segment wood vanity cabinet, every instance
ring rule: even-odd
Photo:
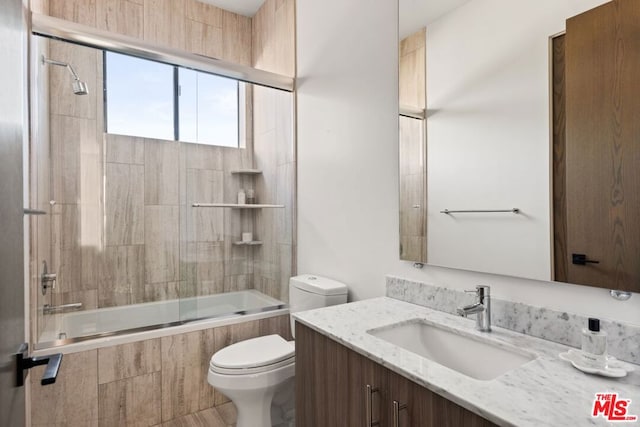
[[[494,424],[417,384],[313,330],[296,322],[296,425],[304,427],[367,427],[371,426],[390,427],[478,427],[494,426]],[[371,404],[372,423],[367,420],[368,400]],[[397,425],[394,420],[394,401],[398,402]],[[367,385],[371,387],[370,401]]]

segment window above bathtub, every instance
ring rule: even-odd
[[[108,133],[238,148],[239,146],[240,124],[244,121],[245,107],[244,84],[234,79],[118,53],[104,51],[104,105],[106,129]]]

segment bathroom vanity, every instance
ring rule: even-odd
[[[423,427],[494,426],[495,424],[391,370],[308,327],[298,323],[296,329],[297,338],[296,347],[299,380],[296,385],[299,395],[297,410],[298,425],[313,426],[410,426]]]
[[[621,379],[610,379],[584,374],[557,357],[570,347],[496,327],[489,333],[475,331],[475,321],[386,297],[382,297],[308,312],[296,313],[296,366],[297,424],[308,426],[489,426],[530,426],[609,425],[603,417],[592,418],[591,411],[596,393],[617,392],[621,398],[640,403],[640,373],[637,365],[627,365],[636,369]],[[634,404],[629,413],[636,415],[640,407]],[[439,351],[430,353],[424,349],[430,346]],[[421,350],[419,343],[425,341],[427,346]],[[443,354],[449,358],[438,360]]]

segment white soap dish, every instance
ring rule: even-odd
[[[560,359],[570,362],[574,368],[586,373],[604,376],[614,378],[621,378],[626,376],[628,372],[633,371],[633,368],[627,364],[619,361],[611,356],[607,356],[607,366],[604,368],[596,368],[586,365],[584,362],[581,350],[571,349],[567,352],[559,354]]]

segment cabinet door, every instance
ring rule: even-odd
[[[432,425],[430,420],[431,408],[431,393],[424,388],[393,372],[389,371],[387,377],[387,386],[389,393],[386,412],[387,416],[384,423],[385,426],[396,427],[408,427],[412,426],[429,427]]]
[[[394,427],[394,400],[398,402],[398,427],[488,427],[494,424],[390,370],[303,325],[296,323],[296,425],[307,427]],[[370,397],[367,391],[367,384],[374,391]],[[370,410],[371,420],[366,419]]]
[[[488,427],[496,425],[487,420],[433,392],[393,372],[389,371],[387,375],[389,393],[388,418],[384,422],[384,426],[396,427],[394,417],[397,412],[397,427]],[[398,402],[398,409],[394,408],[393,401]]]
[[[383,377],[384,369],[370,360],[303,325],[296,323],[296,425],[311,427],[341,426],[348,427],[367,427],[367,402],[368,398],[366,385],[371,385],[372,391],[378,389],[371,396],[371,412],[374,423],[380,419],[380,403],[384,392]]]
[[[640,2],[636,0],[615,0],[567,20],[566,47],[566,180],[568,282],[636,292],[640,291],[640,222],[637,215],[640,210],[640,134],[640,39]],[[572,254],[583,254],[599,264],[573,262]]]

